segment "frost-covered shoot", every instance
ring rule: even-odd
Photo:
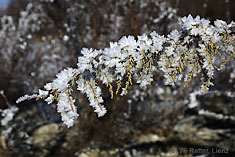
[[[18,99],[16,103],[33,98],[42,98],[49,104],[57,100],[57,111],[61,114],[63,122],[69,127],[73,126],[78,116],[77,107],[74,105],[75,101],[73,97],[73,93],[75,89],[82,93],[86,94],[90,104],[99,117],[104,116],[107,111],[103,103],[102,93],[100,83],[104,84],[109,90],[111,98],[118,94],[122,95],[126,95],[128,91],[128,87],[134,83],[137,83],[143,89],[148,87],[154,79],[153,76],[159,68],[164,74],[166,85],[173,85],[177,82],[184,80],[185,87],[193,78],[199,76],[202,82],[201,87],[201,91],[190,95],[191,99],[191,108],[197,105],[195,101],[195,96],[201,93],[205,93],[213,85],[214,73],[215,70],[221,71],[227,62],[234,59],[235,52],[234,47],[235,37],[234,39],[235,22],[229,24],[220,20],[215,21],[213,26],[210,21],[199,17],[194,18],[190,15],[181,19],[181,29],[172,31],[168,36],[162,36],[153,31],[150,35],[144,34],[136,38],[132,36],[124,36],[117,42],[111,42],[109,48],[99,50],[83,48],[81,52],[82,56],[78,57],[77,68],[68,68],[60,72],[52,82],[45,85],[43,90],[39,90],[39,94],[30,96],[26,95]],[[219,58],[223,62],[219,65],[214,61]],[[64,36],[64,41],[68,40],[67,36]]]

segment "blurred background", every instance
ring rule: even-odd
[[[98,156],[136,157],[149,156],[195,156],[199,155],[210,156],[222,156],[218,153],[212,153],[212,150],[228,150],[229,154],[222,153],[222,155],[234,155],[235,149],[235,62],[229,62],[225,69],[215,74],[214,85],[207,94],[203,95],[198,94],[199,79],[192,80],[191,84],[184,88],[182,82],[173,87],[164,85],[164,80],[160,70],[151,86],[146,90],[141,89],[136,85],[130,87],[128,95],[123,97],[117,96],[111,100],[108,92],[103,89],[105,101],[104,105],[108,110],[108,114],[102,118],[98,118],[89,105],[86,96],[76,92],[76,104],[80,116],[76,125],[68,130],[62,123],[55,104],[48,105],[42,100],[35,101],[31,100],[16,105],[15,100],[22,95],[36,93],[44,84],[53,80],[58,72],[67,67],[76,67],[77,58],[80,54],[82,47],[102,49],[108,46],[110,41],[118,41],[122,36],[148,34],[153,31],[166,36],[171,30],[179,28],[178,22],[180,18],[189,14],[209,19],[212,24],[215,19],[220,19],[229,23],[235,19],[235,0],[229,0],[89,0],[0,0],[0,129],[0,157],[17,156],[54,156],[58,157],[67,156],[93,157]],[[193,152],[188,152],[189,148],[202,149],[209,149],[211,153]],[[180,150],[186,150],[183,154]]]

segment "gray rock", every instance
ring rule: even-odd
[[[31,140],[33,145],[40,147],[44,147],[48,145],[53,145],[56,141],[55,142],[57,134],[61,131],[60,127],[56,124],[55,123],[51,123],[51,124],[44,125],[35,130],[32,137],[29,138],[29,140]]]

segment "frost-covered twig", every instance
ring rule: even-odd
[[[12,120],[15,114],[18,110],[18,107],[14,106],[11,106],[9,102],[8,101],[7,97],[5,95],[3,90],[0,90],[0,96],[2,96],[6,102],[6,103],[8,107],[7,109],[0,109],[0,114],[2,118],[1,121],[1,125],[4,126],[8,124],[8,122]]]
[[[212,84],[214,70],[222,70],[227,62],[234,59],[234,34],[235,22],[229,24],[220,20],[215,21],[213,26],[208,19],[202,19],[198,15],[195,19],[190,15],[181,19],[181,29],[172,31],[168,36],[162,36],[153,31],[149,36],[144,34],[136,38],[132,36],[124,36],[117,42],[110,42],[110,47],[100,50],[96,50],[83,48],[81,52],[82,56],[78,57],[77,68],[69,68],[62,71],[58,74],[56,79],[44,86],[46,91],[39,93],[40,97],[45,99],[49,104],[54,100],[58,100],[58,112],[61,112],[63,122],[69,127],[73,125],[78,116],[72,97],[72,93],[76,83],[77,89],[82,93],[86,93],[91,106],[94,107],[99,117],[106,113],[106,108],[102,105],[103,101],[101,89],[98,84],[100,82],[106,85],[110,92],[112,98],[114,94],[126,95],[128,88],[134,81],[142,88],[146,88],[153,80],[154,72],[158,69],[163,70],[166,85],[173,85],[182,79],[185,81],[185,86],[195,77],[199,75],[202,81],[201,89],[201,93],[205,93]],[[223,61],[221,65],[216,65],[215,58],[219,58]],[[30,98],[30,95],[17,100],[18,104],[27,97]],[[115,83],[117,87],[115,93],[113,86]]]
[[[12,107],[5,109],[4,110],[0,109],[1,116],[3,117],[1,120],[1,125],[4,126],[8,124],[8,122],[12,120],[15,114],[18,110],[18,107],[16,107],[12,106]]]
[[[216,118],[216,119],[220,119],[229,120],[227,119],[234,121],[235,119],[235,117],[233,116],[228,116],[221,114],[213,112],[207,111],[203,109],[199,110],[198,113],[199,115],[203,115]]]

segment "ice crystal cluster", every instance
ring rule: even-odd
[[[52,82],[45,85],[43,90],[39,90],[39,94],[35,94],[31,96],[26,95],[18,99],[16,103],[33,98],[42,98],[49,104],[57,100],[57,111],[61,114],[63,122],[69,127],[73,126],[78,116],[77,108],[74,104],[75,102],[73,97],[75,89],[87,95],[90,104],[95,110],[99,117],[105,115],[106,109],[102,104],[104,101],[102,97],[101,83],[105,85],[108,89],[112,99],[116,94],[126,95],[128,91],[128,87],[135,82],[142,88],[147,88],[154,79],[155,72],[159,69],[163,72],[166,85],[174,85],[177,81],[184,80],[186,86],[193,78],[198,76],[201,80],[201,93],[205,93],[212,84],[215,69],[219,71],[223,69],[228,61],[234,60],[234,44],[235,22],[228,23],[217,19],[214,24],[210,24],[210,21],[199,17],[194,18],[190,15],[187,17],[182,17],[180,25],[182,29],[172,31],[168,36],[162,36],[153,31],[150,35],[144,34],[136,38],[133,36],[124,36],[117,42],[111,42],[109,48],[99,50],[83,48],[81,54],[78,58],[77,68],[68,68],[60,72]]]

